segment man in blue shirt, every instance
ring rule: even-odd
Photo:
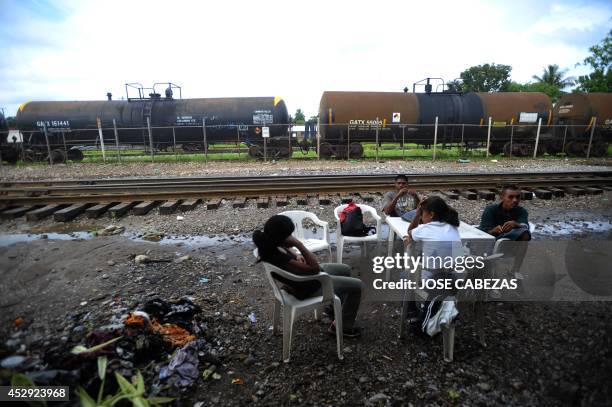
[[[494,204],[488,205],[483,212],[480,223],[478,228],[494,236],[498,239],[505,238],[513,241],[524,242],[531,240],[528,221],[528,213],[526,209],[520,206],[520,191],[515,185],[507,185],[502,188],[500,196],[501,202]],[[520,278],[519,271],[526,253],[527,247],[526,243],[516,244],[515,262],[512,270],[515,275]]]

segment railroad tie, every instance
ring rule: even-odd
[[[533,192],[530,192],[532,191],[522,189],[520,192],[520,196],[522,200],[532,200],[533,198]]]
[[[184,212],[193,210],[201,201],[200,199],[190,199],[192,200],[187,200],[182,203],[179,205],[179,209]]]
[[[319,195],[318,197],[318,201],[320,205],[330,205],[331,203],[331,199],[329,196],[325,196]]]
[[[554,187],[547,187],[547,190],[551,191],[554,197],[564,197],[565,195],[565,191],[562,189]]]
[[[54,220],[58,222],[66,222],[72,220],[80,214],[84,212],[84,211],[93,204],[87,203],[79,203],[67,207],[55,212],[54,215]]]
[[[583,189],[578,187],[572,186],[568,187],[563,187],[564,191],[572,195],[579,196],[583,195],[587,192]]]
[[[0,214],[0,218],[3,219],[13,219],[19,217],[23,215],[27,212],[31,210],[35,210],[41,206],[39,205],[35,206],[27,206],[14,208],[6,210],[1,213]]]
[[[238,197],[234,199],[233,204],[233,208],[244,208],[246,204],[246,197]]]
[[[85,213],[88,218],[97,218],[100,216],[109,209],[115,205],[119,203],[117,202],[113,202],[111,203],[101,203],[86,209]]]
[[[538,189],[534,189],[531,191],[535,194],[537,198],[546,200],[550,200],[552,198],[553,192],[549,190],[545,189],[537,188]]]
[[[268,208],[269,204],[269,197],[259,197],[257,201],[257,208]]]
[[[342,196],[341,198],[341,202],[342,204],[346,204],[350,202],[353,202],[354,200],[352,196]]]
[[[221,199],[219,198],[211,198],[206,202],[206,206],[207,210],[217,209],[220,207],[221,203]]]
[[[159,210],[159,214],[164,215],[166,215],[174,213],[177,208],[182,201],[180,200],[173,200],[171,201],[167,201],[160,205]]]
[[[276,206],[279,207],[287,206],[288,202],[287,196],[277,196],[275,197],[276,201]]]
[[[31,221],[35,221],[43,219],[47,217],[57,211],[68,206],[67,204],[50,204],[38,209],[26,213],[26,220]]]
[[[583,189],[585,190],[587,194],[591,195],[595,195],[602,194],[603,192],[603,190],[599,188],[595,187],[584,187]]]
[[[157,203],[157,201],[144,201],[133,207],[133,214],[137,216],[141,216],[145,215],[151,211],[155,206]]]
[[[124,203],[120,203],[112,207],[108,210],[108,212],[111,218],[115,219],[120,217],[127,213],[131,208],[137,204],[139,203],[137,202],[126,202]]]
[[[477,199],[477,195],[476,193],[469,190],[463,190],[461,191],[460,192],[461,196],[469,200],[475,200]]]
[[[301,195],[296,197],[296,201],[297,205],[308,205],[308,200],[307,196],[303,196]]]
[[[457,192],[453,191],[439,191],[440,193],[450,199],[456,200],[459,199],[459,195]]]
[[[480,198],[487,200],[495,200],[495,192],[488,190],[476,190],[476,192]]]

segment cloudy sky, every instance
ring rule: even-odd
[[[512,80],[527,82],[549,64],[558,64],[576,76],[587,69],[574,66],[587,56],[589,47],[600,42],[612,26],[612,4],[608,1],[432,1],[205,1],[158,1],[0,0],[0,107],[12,116],[22,102],[33,100],[100,100],[109,90],[117,99],[125,95],[124,83],[129,82],[151,83],[169,81],[181,84],[184,98],[239,96],[283,96],[291,113],[300,107],[309,115],[315,114],[323,90],[343,90],[398,91],[427,76],[454,79],[467,67],[490,62],[512,65]]]

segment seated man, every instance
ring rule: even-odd
[[[395,176],[395,190],[386,193],[383,198],[383,207],[382,211],[388,216],[395,217],[402,217],[405,221],[410,221],[416,216],[416,209],[420,201],[420,199],[416,192],[407,187],[408,181],[406,176],[402,174]]]
[[[506,238],[515,241],[525,242],[531,240],[528,221],[528,214],[527,210],[520,206],[520,191],[515,185],[507,185],[502,188],[500,196],[501,202],[499,203],[488,205],[483,212],[480,223],[478,228],[496,237],[496,239]],[[517,246],[514,266],[512,271],[518,277],[520,277],[519,270],[522,264],[527,248],[527,244],[521,244]]]

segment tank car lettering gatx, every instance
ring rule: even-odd
[[[42,128],[46,126],[48,128],[65,129],[69,129],[70,127],[70,121],[68,120],[40,120],[36,122],[37,127]]]
[[[383,125],[383,121],[379,120],[372,120],[356,119],[352,119],[348,121],[351,128],[352,129],[358,129],[367,130],[371,128],[380,127]]]

